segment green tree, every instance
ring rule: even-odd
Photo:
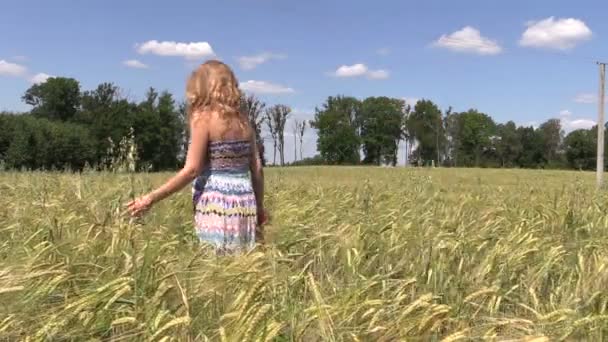
[[[597,131],[582,129],[578,129],[568,134],[564,140],[564,144],[567,162],[570,167],[582,170],[592,170],[596,168],[596,157]]]
[[[186,155],[189,143],[189,126],[187,109],[187,105],[185,101],[180,101],[178,105],[177,111],[179,123],[182,127],[181,131],[181,135],[179,140],[180,142],[180,147],[178,156],[179,164],[182,165],[185,163]]]
[[[163,170],[172,170],[177,168],[179,163],[178,156],[179,156],[181,144],[180,139],[183,134],[184,127],[180,121],[178,110],[172,95],[165,90],[158,98],[157,112],[160,125],[158,148],[159,152],[156,168]]]
[[[482,165],[482,158],[485,152],[489,151],[492,147],[492,143],[491,138],[495,130],[495,124],[491,117],[474,109],[462,113],[458,116],[459,120],[459,129],[458,138],[459,144],[458,153],[459,157],[464,165],[478,167]]]
[[[410,150],[414,142],[414,139],[409,130],[408,125],[408,121],[410,114],[411,116],[412,109],[411,105],[407,104],[404,109],[404,111],[401,124],[402,138],[404,141],[404,159],[407,166],[409,160],[410,154]]]
[[[554,164],[560,164],[560,159],[561,145],[564,137],[564,133],[561,126],[561,121],[558,119],[551,119],[541,124],[538,129],[542,139],[543,158],[548,162]]]
[[[81,109],[75,117],[75,121],[88,125],[94,125],[96,120],[100,115],[104,115],[111,107],[118,98],[118,87],[111,83],[103,83],[98,85],[96,89],[91,91],[86,91],[82,93],[80,102],[81,104]]]
[[[77,80],[70,78],[55,77],[47,79],[45,83],[36,84],[30,87],[23,96],[22,99],[26,104],[33,106],[31,113],[38,117],[42,117],[54,120],[68,121],[74,119],[80,106],[80,86]]]
[[[460,148],[459,134],[460,124],[460,113],[455,113],[452,111],[452,107],[449,107],[445,114],[443,119],[445,135],[445,148],[444,157],[446,165],[455,166],[459,166],[458,152]]]
[[[6,162],[6,155],[11,143],[14,139],[16,115],[6,112],[1,112],[0,115],[0,161]]]
[[[405,104],[403,100],[384,97],[369,97],[362,102],[361,108],[358,121],[364,154],[364,163],[379,165],[383,162],[395,166],[397,161],[398,144],[403,135],[402,124]]]
[[[445,141],[445,134],[441,110],[432,101],[423,99],[417,102],[412,113],[408,116],[407,125],[408,131],[412,137],[419,144],[414,153],[414,157],[419,161],[435,160],[438,165],[441,161],[442,147]]]
[[[161,133],[161,122],[157,108],[158,94],[154,88],[148,88],[145,99],[137,106],[137,113],[134,120],[134,132],[138,155],[140,159],[138,167],[148,169],[155,171],[159,170],[160,162],[160,147],[159,142],[162,138]]]
[[[541,134],[533,127],[519,127],[518,130],[519,140],[521,141],[522,151],[518,158],[518,163],[520,167],[527,168],[533,168],[544,167],[546,161],[543,156],[543,142]]]
[[[358,124],[357,123],[361,107],[361,102],[355,98],[351,97],[337,96],[335,97],[329,96],[321,108],[316,108],[314,120],[310,122],[311,127],[317,130],[318,137],[317,144],[317,148],[323,160],[329,164],[357,164],[360,160],[360,141]]]
[[[303,120],[300,124],[299,128],[300,128],[299,132],[298,133],[300,145],[300,160],[303,160],[303,142],[305,133],[307,126],[308,125],[307,120]]]
[[[129,133],[130,128],[134,126],[138,110],[137,105],[119,97],[119,88],[111,83],[101,83],[96,89],[84,92],[81,97],[81,109],[76,116],[75,121],[87,126],[90,130],[92,135],[96,140],[96,157],[99,164],[106,154],[112,143],[116,144]]]
[[[511,167],[515,166],[518,157],[522,152],[522,144],[517,131],[517,127],[513,121],[510,121],[505,124],[498,125],[497,132],[499,139],[496,147],[500,165],[502,167]]]

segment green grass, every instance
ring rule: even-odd
[[[319,167],[267,170],[267,203],[272,215],[267,248],[239,257],[218,258],[197,243],[192,227],[189,189],[163,202],[141,221],[133,222],[122,214],[122,204],[131,197],[161,183],[169,174],[152,175],[0,173],[0,340],[220,341],[282,341],[509,340],[608,340],[608,196],[594,192],[592,173],[544,171],[342,168]]]

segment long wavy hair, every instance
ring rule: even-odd
[[[186,100],[188,108],[188,117],[189,121],[197,118],[200,113],[211,111],[217,112],[222,117],[226,119],[231,117],[240,118],[240,101],[241,93],[238,85],[238,81],[229,66],[217,60],[210,60],[200,65],[190,76],[187,82],[186,89]]]

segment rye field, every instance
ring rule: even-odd
[[[553,171],[316,167],[266,170],[266,204],[272,215],[264,248],[236,257],[218,257],[198,243],[192,229],[191,205],[189,188],[158,205],[141,221],[125,217],[122,205],[131,197],[160,184],[171,174],[53,173],[0,173],[0,340],[11,341],[444,341],[597,341],[608,340],[608,194],[595,192],[593,173]]]

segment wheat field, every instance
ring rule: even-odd
[[[121,174],[86,172],[79,175],[60,173],[0,173],[0,340],[13,341],[463,341],[480,340],[503,341],[608,340],[608,195],[595,193],[592,173],[537,171],[320,167],[267,170],[267,205],[272,215],[265,248],[238,257],[218,257],[198,243],[192,230],[191,201],[188,189],[158,205],[143,220],[133,221],[124,215],[122,204],[131,197],[158,185],[171,174]]]

